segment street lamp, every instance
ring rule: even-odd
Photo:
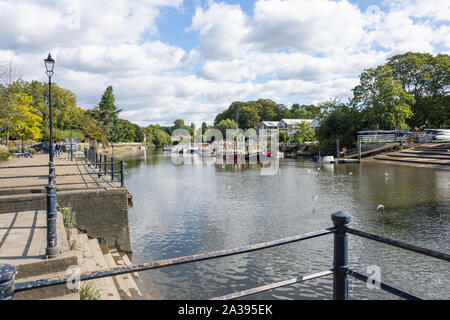
[[[46,255],[49,259],[57,256],[59,252],[57,245],[56,218],[57,218],[56,205],[55,171],[53,160],[53,131],[52,112],[51,89],[51,79],[54,69],[55,61],[49,53],[48,57],[44,59],[46,70],[49,80],[49,96],[48,100],[49,104],[49,124],[50,128],[49,137],[50,142],[49,145],[49,182],[46,186],[47,192],[47,242]]]

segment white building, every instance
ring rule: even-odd
[[[316,129],[320,125],[320,121],[319,117],[314,119],[282,119],[278,124],[278,129],[281,130],[286,131],[292,138],[299,129],[299,127],[300,123],[304,122],[309,123],[312,129]]]

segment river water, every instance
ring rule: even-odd
[[[258,243],[313,231],[332,226],[331,212],[346,211],[352,215],[352,227],[416,245],[448,253],[450,241],[450,172],[421,168],[375,164],[324,164],[303,160],[280,159],[278,175],[262,175],[258,165],[174,164],[170,154],[149,150],[121,157],[127,162],[126,184],[134,198],[129,214],[130,231],[133,250],[133,262],[137,263],[176,257]],[[207,299],[263,285],[329,269],[332,265],[333,247],[332,234],[322,237],[250,253],[143,272],[141,276],[149,292],[157,292],[156,297],[164,299]],[[349,250],[350,268],[368,275],[379,268],[381,281],[425,299],[450,299],[450,265],[446,262],[349,235]],[[250,296],[249,299],[332,299],[332,276],[318,279]],[[366,283],[350,278],[350,299],[398,299],[378,289],[368,288]],[[380,203],[386,207],[384,211],[375,210]]]

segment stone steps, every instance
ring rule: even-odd
[[[139,289],[134,278],[139,279],[139,275],[136,273],[129,274],[124,274],[117,277],[122,277],[122,283],[125,285],[124,290],[128,298],[131,297],[131,299],[142,299],[142,294]],[[115,248],[109,251],[115,262],[118,267],[128,266],[132,265],[127,256],[125,255],[121,256]]]

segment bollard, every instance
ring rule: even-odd
[[[121,168],[120,171],[121,187],[124,187],[124,161],[122,160],[121,159],[120,164]]]
[[[337,229],[334,233],[334,249],[333,266],[335,270],[333,277],[333,300],[348,300],[348,279],[347,275],[348,263],[348,236],[346,232],[347,226],[351,222],[351,217],[349,214],[339,211],[331,215],[332,220],[335,227]]]
[[[98,178],[101,178],[102,174],[102,156],[103,155],[99,154],[99,160],[98,167],[99,171],[98,174]]]
[[[46,254],[47,258],[52,258],[57,256],[59,252],[57,245],[57,232],[56,221],[57,217],[56,190],[54,183],[49,183],[49,185],[46,185],[47,193],[47,243]]]
[[[114,180],[114,159],[115,158],[111,157],[111,180]]]
[[[104,155],[104,174],[106,177],[107,173],[107,155]]]
[[[15,286],[14,282],[14,278],[17,272],[17,270],[16,266],[7,264],[1,264],[0,262],[0,300],[14,300],[14,290]]]

